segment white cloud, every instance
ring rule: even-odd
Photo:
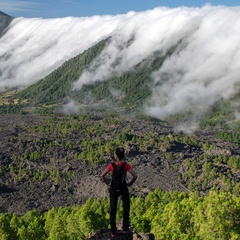
[[[0,79],[0,87],[4,87],[28,85],[32,84],[41,79],[70,58],[82,52],[110,34],[111,34],[115,27],[115,23],[114,18],[117,20],[118,17],[112,17],[110,20],[108,16],[104,18],[96,16],[97,17],[85,18],[71,18],[73,17],[55,19],[17,18],[12,21],[9,29],[5,35],[0,40],[0,45],[4,47],[0,47],[0,72],[2,72]]]
[[[152,115],[163,118],[174,113],[181,113],[187,110],[191,110],[200,116],[213,103],[222,98],[228,99],[233,94],[236,83],[239,83],[240,64],[239,60],[239,49],[240,37],[239,33],[240,19],[239,14],[240,8],[209,8],[209,11],[203,16],[201,21],[195,31],[191,34],[187,36],[182,44],[182,49],[179,49],[178,53],[172,55],[164,64],[161,68],[153,74],[153,80],[159,85],[154,87],[153,94],[150,104],[150,108],[147,109],[147,112]],[[163,76],[169,75],[170,80],[161,84]]]
[[[80,112],[80,108],[79,106],[75,101],[71,100],[69,102],[63,106],[62,111],[64,114],[76,114]]]

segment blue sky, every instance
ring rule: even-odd
[[[0,11],[4,12],[14,17],[23,17],[30,18],[34,17],[49,18],[54,18],[71,16],[80,17],[84,16],[103,15],[111,15],[122,14],[126,13],[130,11],[135,11],[137,12],[155,8],[155,7],[164,6],[173,8],[181,6],[196,7],[200,7],[207,4],[215,5],[236,6],[240,6],[240,0],[212,0],[208,1],[204,0],[184,0],[186,1],[180,0],[25,0],[0,0]]]

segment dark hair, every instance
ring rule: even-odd
[[[123,159],[124,157],[124,149],[122,146],[121,148],[117,147],[115,150],[115,153],[119,159]]]

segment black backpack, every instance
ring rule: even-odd
[[[119,192],[125,188],[127,186],[126,183],[124,170],[125,166],[126,163],[124,162],[120,165],[122,166],[118,166],[114,163],[112,163],[113,168],[113,172],[112,176],[111,185],[112,189],[118,192]]]

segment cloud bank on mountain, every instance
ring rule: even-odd
[[[157,51],[164,55],[169,49],[174,48],[173,52],[158,70],[152,74],[153,83],[151,100],[146,104],[146,112],[156,117],[163,118],[169,115],[186,111],[192,111],[200,115],[210,106],[220,99],[228,99],[239,90],[240,56],[240,7],[206,6],[199,8],[157,8],[143,12],[130,12],[124,15],[108,16],[97,16],[80,18],[38,19],[17,18],[13,20],[7,32],[0,40],[0,88],[30,86],[50,73],[64,62],[82,52],[104,38],[111,36],[110,42],[100,55],[87,70],[86,69],[72,87],[77,90],[84,84],[92,83],[96,81],[105,81],[112,77],[132,69],[136,64],[149,57],[152,53]]]

